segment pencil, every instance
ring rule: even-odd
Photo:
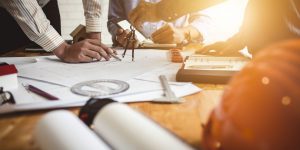
[[[111,56],[117,60],[120,61],[122,61],[122,59],[120,59],[117,55],[113,54],[110,54],[110,56]]]
[[[109,54],[109,55],[119,61],[121,61],[123,60],[119,58],[119,57],[112,53],[113,54]],[[100,43],[102,43],[101,38],[102,40],[101,35],[102,33],[100,31]]]
[[[58,98],[40,89],[32,85],[23,85],[27,90],[34,93],[47,99],[48,100],[59,100]]]

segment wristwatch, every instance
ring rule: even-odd
[[[117,102],[113,100],[108,98],[104,99],[103,99],[92,98],[88,100],[85,105],[81,108],[79,113],[79,117],[87,126],[91,126],[92,123],[97,113],[105,106],[111,103]]]

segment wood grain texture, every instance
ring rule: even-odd
[[[147,102],[131,103],[127,104],[134,109],[145,114],[147,116],[151,118],[163,127],[167,129],[194,147],[199,148],[201,140],[202,125],[206,123],[212,109],[219,103],[224,87],[224,85],[200,84],[195,84],[205,90],[196,94],[185,97],[186,101],[180,104],[166,104]],[[37,122],[43,115],[52,110],[27,112],[4,115],[0,115],[0,150],[37,150],[39,149],[38,145],[34,142],[34,129]],[[37,54],[27,53],[21,50],[17,50],[19,51],[11,52],[1,56],[14,56],[17,52],[17,56],[34,56]],[[80,108],[69,108],[73,113],[78,114]],[[42,55],[48,55],[48,53]]]

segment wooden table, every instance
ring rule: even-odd
[[[201,125],[206,123],[211,111],[219,102],[225,85],[201,84],[196,85],[204,89],[202,92],[192,95],[186,97],[186,101],[181,104],[161,104],[148,102],[130,103],[129,104],[132,108],[145,114],[157,122],[162,126],[168,129],[180,137],[195,148],[199,148],[201,139],[202,130]],[[51,110],[42,111],[26,112],[4,115],[0,115],[0,150],[38,150],[39,148],[34,141],[33,134],[36,123],[44,114]],[[1,56],[26,56],[49,55],[49,53],[26,53],[21,49],[9,53],[1,54]],[[68,110],[78,114],[80,108],[69,108]]]

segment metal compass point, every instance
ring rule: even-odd
[[[74,85],[71,89],[72,92],[80,95],[92,97],[105,96],[118,94],[124,92],[129,89],[129,84],[126,82],[118,80],[92,80],[90,81],[81,82],[79,83]]]

